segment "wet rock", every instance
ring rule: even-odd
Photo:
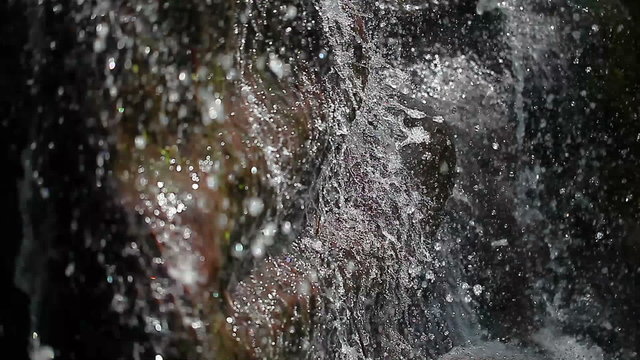
[[[430,118],[415,119],[408,116],[403,122],[414,132],[420,134],[413,139],[409,138],[400,150],[403,165],[407,171],[413,178],[419,190],[431,203],[431,208],[435,211],[440,210],[450,195],[454,184],[456,169],[456,154],[450,131],[445,123],[439,123]]]

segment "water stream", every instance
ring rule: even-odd
[[[618,2],[523,0],[493,1],[241,1],[163,2],[133,0],[32,5],[30,45],[35,83],[51,75],[52,62],[65,70],[55,99],[41,100],[43,116],[32,126],[30,145],[24,150],[21,201],[24,235],[15,281],[31,297],[32,359],[68,358],[47,307],[57,281],[101,289],[95,307],[116,317],[120,334],[105,341],[117,341],[124,358],[143,359],[301,359],[635,359],[638,355],[638,257],[637,250],[635,176],[629,175],[618,193],[612,179],[638,164],[636,138],[637,103],[622,105],[630,114],[616,110],[593,73],[608,74],[609,68],[590,53],[626,30],[629,20]],[[631,145],[615,144],[602,119],[615,112],[623,141],[634,136]],[[67,35],[51,34],[45,26],[57,16],[73,30]],[[66,157],[64,169],[71,168],[73,187],[57,173],[56,156]],[[56,260],[65,277],[45,274]],[[33,91],[43,99],[49,90],[43,84]],[[65,146],[66,129],[80,129]],[[60,245],[67,232],[72,245]],[[61,248],[69,254],[49,257]]]

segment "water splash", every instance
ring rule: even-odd
[[[466,358],[473,356],[512,358],[602,359],[603,350],[571,335],[554,335],[573,320],[561,298],[569,292],[569,286],[547,284],[545,277],[562,274],[569,251],[564,238],[537,234],[538,228],[553,234],[557,225],[543,206],[546,168],[535,158],[529,93],[535,85],[550,83],[570,67],[568,56],[581,52],[580,45],[566,39],[584,25],[552,9],[572,9],[572,2],[478,1],[469,17],[452,2],[380,1],[376,3],[322,0],[312,4],[247,1],[162,6],[141,1],[122,4],[77,2],[72,9],[77,25],[77,43],[93,49],[89,59],[99,69],[101,82],[88,87],[97,112],[87,120],[107,134],[96,142],[95,186],[113,191],[128,228],[120,241],[102,236],[111,230],[85,229],[84,240],[94,249],[114,295],[108,304],[126,322],[142,321],[156,359],[182,356],[211,359],[228,357],[341,359],[392,358]],[[27,233],[22,262],[34,256],[33,216],[26,203],[50,198],[47,186],[40,182],[34,154],[26,150],[23,201]],[[531,254],[548,246],[550,260],[540,266]],[[118,267],[120,259],[139,259],[131,273]],[[105,257],[104,248],[119,248],[119,257]],[[38,347],[35,359],[50,355],[50,348]],[[479,39],[494,47],[465,43],[464,38]],[[502,318],[489,318],[494,306],[502,307]],[[549,267],[551,275],[538,276],[536,267]],[[39,299],[39,289],[27,289],[33,299]],[[554,324],[535,333],[539,322]],[[433,32],[420,31],[423,19]],[[539,300],[542,311],[528,303]],[[67,277],[79,272],[70,265]],[[142,352],[135,343],[134,358]]]

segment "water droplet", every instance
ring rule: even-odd
[[[430,270],[425,273],[425,275],[426,279],[430,280],[434,280],[435,278],[435,273],[434,275],[433,271]]]
[[[482,294],[483,290],[483,286],[477,284],[473,286],[473,291],[476,296],[478,296]]]
[[[67,266],[65,270],[65,274],[68,278],[69,277],[74,273],[75,269],[75,263],[71,262],[67,265]]]
[[[449,167],[447,162],[445,161],[441,163],[440,168],[439,170],[440,174],[448,174],[449,172]]]
[[[145,140],[144,136],[138,135],[140,136],[136,136],[134,140],[135,144],[135,147],[139,150],[143,150],[146,146],[146,138]]]
[[[509,245],[508,244],[508,240],[506,239],[502,239],[495,241],[491,242],[491,246],[495,248],[496,247],[500,247]]]
[[[116,294],[113,298],[111,304],[113,310],[119,313],[122,313],[127,309],[128,303],[127,299],[122,295],[120,294]]]
[[[284,63],[274,54],[270,54],[269,58],[269,62],[268,65],[270,70],[276,75],[278,79],[282,78],[284,75]]]
[[[203,322],[201,321],[196,321],[192,323],[191,326],[194,330],[197,329],[199,329],[203,327]]]
[[[109,31],[109,26],[106,24],[101,23],[96,26],[96,35],[99,37],[104,37],[108,35]]]
[[[251,250],[252,255],[256,258],[260,258],[264,256],[265,250],[264,246],[265,246],[264,242],[260,241],[261,240],[257,240],[252,243]]]
[[[248,199],[247,208],[248,211],[251,216],[257,216],[262,212],[264,208],[264,204],[261,198],[253,197]]]
[[[217,179],[213,176],[207,176],[206,179],[206,184],[209,189],[216,190],[218,187],[218,183]]]
[[[297,13],[297,9],[295,6],[291,5],[289,5],[286,12],[285,17],[286,20],[290,20],[296,17]]]
[[[282,233],[285,234],[289,234],[291,231],[292,227],[290,222],[289,221],[285,221],[282,225],[281,227],[282,229]]]

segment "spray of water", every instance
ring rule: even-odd
[[[540,200],[544,168],[529,155],[533,152],[526,90],[565,72],[581,45],[564,37],[580,31],[582,22],[567,23],[564,11],[589,11],[565,1],[477,1],[472,18],[455,19],[457,2],[323,0],[312,2],[213,1],[174,3],[138,1],[89,3],[77,0],[68,12],[77,25],[77,49],[84,49],[102,82],[88,85],[92,112],[86,121],[102,134],[89,144],[97,149],[94,187],[112,190],[133,239],[123,244],[84,230],[88,249],[119,248],[118,257],[97,258],[114,293],[110,306],[126,322],[145,328],[157,359],[176,357],[213,359],[248,358],[371,359],[375,358],[510,359],[604,359],[602,349],[559,332],[566,319],[559,301],[566,288],[549,286],[542,275],[535,284],[528,283],[529,260],[509,261],[532,251],[529,240],[560,258],[568,256],[562,239],[534,234],[530,229],[554,227]],[[46,199],[47,184],[38,184],[37,149],[25,150],[24,215],[27,232],[22,255],[23,267],[39,251],[28,204],[35,197]],[[509,299],[503,318],[485,316],[500,299]],[[51,358],[51,349],[34,340],[33,359]],[[134,272],[121,269],[119,260],[135,259]],[[538,325],[514,324],[519,316],[534,318]],[[407,24],[433,27],[407,35]],[[23,270],[21,284],[34,283],[34,276]],[[37,304],[39,289],[25,287]],[[560,274],[563,265],[550,260],[550,267]],[[541,311],[529,305],[532,298],[545,306]],[[137,359],[143,348],[135,343],[132,356]]]

